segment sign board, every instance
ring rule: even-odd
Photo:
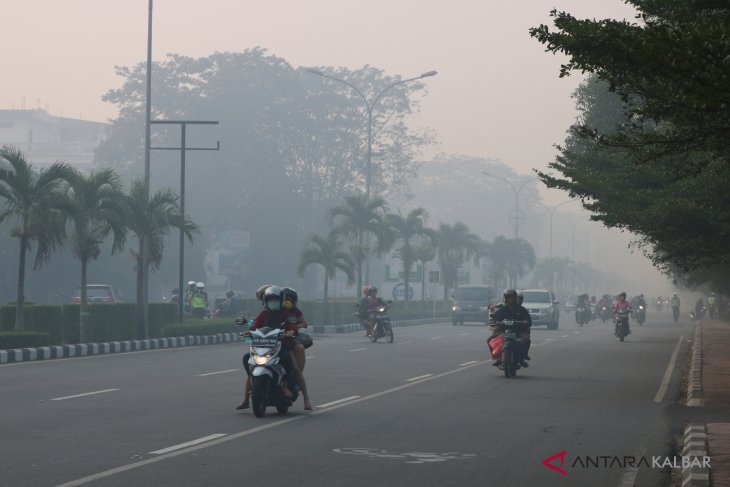
[[[400,283],[393,287],[392,296],[394,301],[405,300],[405,283]],[[408,288],[408,297],[409,301],[413,299],[414,295],[414,291],[413,287],[409,285]]]

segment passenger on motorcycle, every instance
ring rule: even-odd
[[[265,309],[255,318],[250,330],[267,327],[284,329],[286,336],[282,343],[282,349],[279,356],[281,365],[285,370],[287,375],[294,377],[300,386],[304,399],[304,410],[313,410],[310,402],[305,380],[293,356],[294,338],[299,327],[295,313],[283,309],[284,293],[278,286],[270,286],[262,294],[262,299]],[[243,358],[243,364],[247,374],[243,401],[236,409],[245,409],[249,407],[249,399],[251,392],[251,385],[249,363],[250,353],[246,353]],[[285,380],[281,386],[283,394],[287,397],[293,397]],[[244,335],[251,333],[247,330]]]
[[[358,316],[361,321],[361,325],[365,331],[365,336],[370,336],[372,332],[372,329],[370,321],[370,315],[376,311],[378,307],[387,305],[386,302],[377,296],[378,289],[374,286],[367,285],[363,287],[363,296],[360,301],[358,307]]]
[[[530,360],[529,351],[531,343],[529,330],[531,325],[531,318],[529,313],[518,301],[518,292],[513,289],[509,289],[504,292],[504,305],[495,308],[494,312],[490,316],[490,327],[492,331],[492,335],[486,340],[491,351],[492,347],[488,344],[491,339],[499,335],[500,331],[497,324],[506,320],[511,320],[525,323],[521,328],[519,335],[522,340],[522,346],[520,364],[523,367],[530,367],[526,360]],[[495,359],[494,366],[500,366],[500,361]]]
[[[303,312],[297,307],[298,297],[298,293],[292,288],[286,287],[282,289],[284,297],[283,305],[283,309],[293,314],[298,319],[297,323],[300,329],[304,328],[308,328],[308,324],[304,318]],[[306,361],[306,354],[305,349],[310,347],[313,343],[311,337],[305,334],[295,337],[294,355],[300,370],[303,373]]]
[[[626,299],[627,293],[622,291],[618,296],[617,300],[613,304],[614,320],[618,320],[618,311],[625,310],[631,311],[632,307],[631,303]],[[627,335],[631,333],[629,322],[627,319]]]

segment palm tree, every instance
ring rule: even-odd
[[[350,252],[357,267],[357,296],[361,297],[362,287],[362,264],[367,254],[371,250],[364,245],[366,234],[373,234],[376,238],[376,244],[375,249],[378,254],[388,250],[392,243],[392,238],[385,220],[385,214],[387,210],[387,204],[382,197],[372,197],[368,199],[364,193],[345,197],[344,203],[330,210],[328,217],[329,221],[337,232],[351,242]]]
[[[471,233],[467,225],[461,222],[458,222],[452,225],[441,223],[437,233],[438,253],[444,284],[444,300],[446,300],[448,295],[448,288],[456,285],[457,281],[458,266],[462,264],[468,259],[475,255],[479,248],[481,240],[476,234]]]
[[[420,239],[413,248],[413,254],[416,261],[421,263],[422,269],[422,302],[425,302],[426,276],[427,275],[426,264],[434,260],[437,254],[436,233],[432,231],[432,235]]]
[[[12,236],[19,239],[20,246],[16,304],[15,331],[24,331],[24,290],[26,267],[26,255],[34,242],[36,246],[34,269],[40,268],[50,257],[51,253],[61,247],[65,236],[66,206],[61,190],[64,183],[72,174],[71,167],[64,163],[55,163],[39,172],[35,171],[19,149],[4,145],[0,150],[0,161],[5,161],[4,167],[0,167],[0,195],[5,201],[5,207],[0,214],[0,223],[6,219],[13,219],[17,224],[11,231]]]
[[[413,266],[417,259],[414,250],[414,239],[421,237],[432,237],[435,233],[434,231],[425,227],[425,221],[427,217],[427,213],[425,209],[421,208],[417,208],[410,211],[405,217],[401,213],[387,215],[386,220],[393,233],[393,237],[402,243],[398,250],[398,254],[403,264],[405,289],[404,298],[407,306],[410,273]]]
[[[331,230],[325,238],[317,235],[312,235],[309,239],[304,250],[301,255],[298,270],[299,277],[303,277],[305,271],[308,266],[314,264],[322,266],[324,271],[324,324],[328,324],[329,317],[328,302],[329,279],[334,278],[338,270],[344,272],[348,279],[348,286],[352,285],[354,281],[354,264],[353,260],[344,249],[337,231]]]
[[[96,260],[100,254],[100,246],[110,233],[113,235],[112,254],[123,250],[126,236],[124,196],[121,190],[121,179],[112,169],[93,170],[87,177],[75,170],[73,176],[69,181],[67,195],[70,205],[71,220],[74,226],[71,238],[73,254],[81,260],[80,340],[84,343],[88,338],[87,266],[90,260]]]
[[[516,288],[518,277],[523,277],[528,271],[533,269],[535,265],[536,259],[533,247],[526,241],[520,238],[514,239],[510,239],[503,236],[498,236],[494,240],[488,247],[487,255],[491,263],[491,271],[495,279],[495,286],[499,278],[508,278],[508,288]]]
[[[136,179],[132,184],[129,193],[125,198],[126,224],[128,231],[132,233],[137,240],[137,248],[131,252],[136,263],[137,284],[136,295],[138,331],[139,336],[146,337],[147,332],[144,321],[143,298],[143,286],[144,268],[155,270],[159,268],[163,257],[165,237],[174,229],[181,229],[189,242],[193,243],[193,235],[200,232],[198,225],[180,213],[179,198],[174,190],[167,188],[163,188],[157,191],[148,198],[145,185],[143,179]]]
[[[572,261],[568,258],[564,257],[552,257],[550,258],[540,259],[537,263],[535,271],[535,277],[538,285],[542,286],[554,291],[559,294],[568,293],[566,283],[572,271],[573,267]]]

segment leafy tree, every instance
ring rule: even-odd
[[[348,279],[348,287],[354,283],[354,263],[352,259],[344,249],[343,244],[337,231],[331,230],[326,237],[315,235],[311,236],[308,241],[305,248],[300,257],[298,273],[302,278],[307,267],[311,265],[319,265],[323,268],[324,274],[324,314],[325,324],[328,324],[329,316],[329,306],[328,299],[329,279],[334,279],[338,270],[344,273]]]
[[[424,238],[419,238],[413,249],[413,256],[416,262],[420,262],[422,267],[422,293],[421,300],[425,303],[426,295],[426,281],[427,271],[426,267],[427,263],[432,261],[436,258],[438,247],[436,242],[437,236],[436,232],[433,232]]]
[[[366,236],[370,234],[375,237],[374,251],[381,253],[390,248],[392,244],[392,235],[385,219],[387,204],[382,197],[373,197],[369,198],[363,193],[345,197],[341,205],[331,209],[328,216],[330,222],[336,231],[351,242],[350,250],[353,260],[357,266],[357,288],[358,298],[362,293],[362,264],[366,257],[372,250],[365,245]]]
[[[522,239],[510,239],[503,236],[498,236],[487,246],[484,255],[491,261],[491,272],[493,275],[496,283],[501,279],[507,278],[509,288],[516,288],[518,278],[523,276],[534,268],[536,259],[533,247],[526,241]]]
[[[182,229],[186,238],[192,244],[194,234],[199,233],[199,226],[187,216],[180,215],[179,196],[172,189],[162,188],[152,194],[147,198],[145,185],[143,179],[136,179],[132,184],[125,200],[125,221],[129,232],[133,234],[137,241],[136,249],[132,250],[137,277],[136,292],[138,335],[142,337],[147,337],[147,330],[143,329],[144,325],[143,312],[143,271],[145,267],[154,271],[158,269],[162,261],[165,248],[165,237],[172,231],[176,229]]]
[[[422,208],[417,208],[412,210],[405,216],[399,213],[395,214],[387,214],[386,221],[393,233],[393,238],[401,244],[398,250],[398,255],[402,263],[404,272],[404,282],[406,290],[409,289],[409,281],[412,268],[417,259],[414,244],[419,237],[435,237],[435,231],[425,227],[425,221],[427,217],[427,212]],[[405,292],[405,303],[408,304],[408,292]]]
[[[442,279],[444,283],[444,300],[446,300],[448,295],[448,289],[456,286],[458,274],[458,267],[463,264],[466,260],[474,256],[479,249],[480,239],[477,235],[473,234],[466,225],[460,222],[457,222],[452,225],[441,223],[438,228],[436,240],[438,244],[438,256],[441,269]]]
[[[123,250],[126,234],[124,195],[121,190],[121,179],[112,169],[99,169],[92,172],[87,176],[75,170],[70,179],[66,194],[70,204],[69,211],[73,225],[73,231],[70,238],[73,254],[81,261],[80,310],[80,338],[83,343],[88,338],[87,266],[89,262],[98,258],[101,252],[101,245],[111,233],[113,237],[112,254]]]
[[[67,207],[61,191],[64,184],[72,175],[71,167],[64,163],[55,163],[49,167],[35,172],[20,150],[4,145],[0,150],[0,197],[5,201],[5,207],[0,214],[0,222],[10,219],[16,222],[10,234],[19,240],[20,248],[18,268],[15,326],[16,331],[24,331],[24,291],[26,275],[26,255],[32,244],[36,245],[34,269],[38,268],[48,261],[52,252],[62,247],[64,237]]]

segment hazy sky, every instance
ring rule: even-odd
[[[436,68],[440,75],[427,80],[429,93],[414,124],[435,129],[444,152],[498,157],[523,173],[545,164],[553,155],[552,144],[561,140],[575,113],[570,95],[580,78],[557,79],[561,58],[545,53],[542,46],[528,36],[528,28],[548,21],[551,8],[565,9],[581,17],[631,17],[631,10],[620,0],[306,0],[254,1],[232,0],[155,0],[153,56],[157,61],[170,52],[203,57],[214,51],[239,51],[260,45],[296,66],[327,65],[359,68],[367,63],[407,77]],[[121,83],[114,73],[114,65],[130,65],[145,59],[147,0],[3,0],[0,51],[4,67],[0,83],[0,108],[20,107],[22,96],[26,96],[26,107],[48,106],[52,114],[101,120],[115,117],[114,107],[100,100],[105,91]]]

